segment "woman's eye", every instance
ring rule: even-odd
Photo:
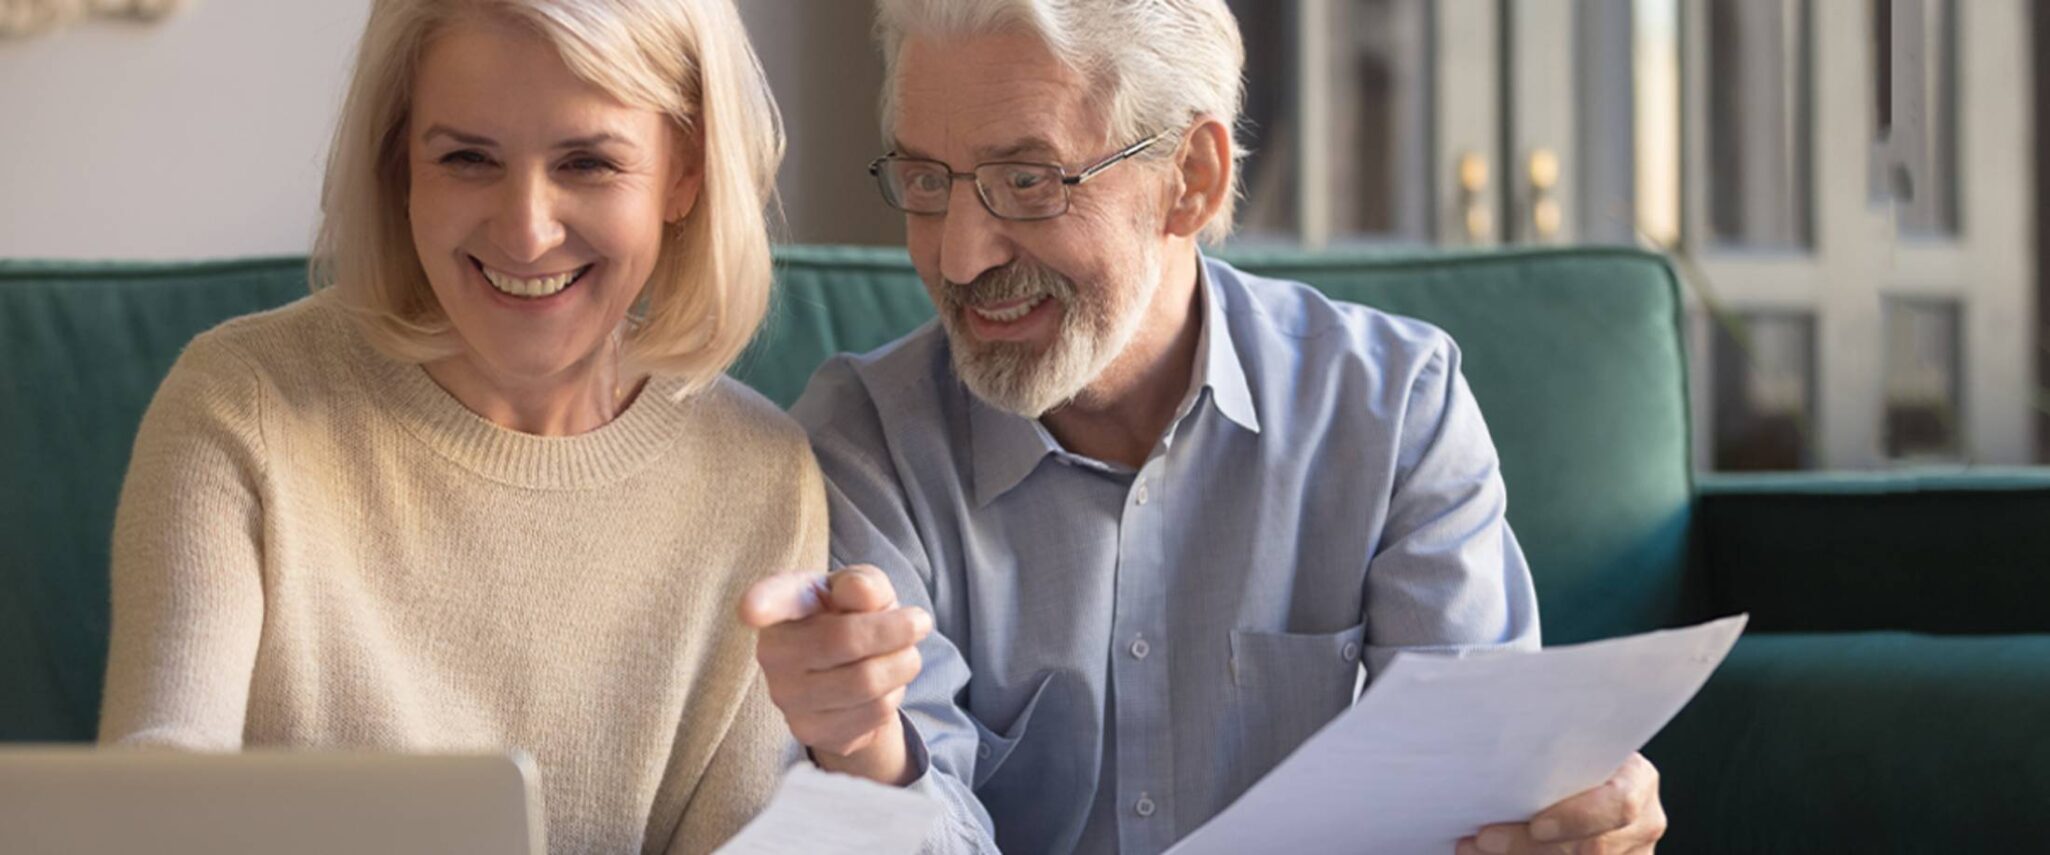
[[[594,157],[577,157],[565,162],[564,167],[572,172],[592,175],[605,174],[617,171],[617,166],[611,162],[602,158]]]
[[[461,168],[485,166],[491,163],[490,159],[482,153],[474,150],[459,150],[447,154],[440,158],[438,162],[444,165]]]

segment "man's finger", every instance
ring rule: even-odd
[[[889,611],[857,614],[824,613],[796,622],[775,625],[763,631],[757,645],[757,656],[765,667],[790,668],[807,672],[827,671],[881,655],[911,648],[931,634],[933,623],[929,613],[915,607],[900,607]]]
[[[1538,843],[1531,839],[1528,825],[1521,823],[1506,823],[1483,827],[1474,837],[1460,841],[1456,851],[1460,853],[1476,853],[1480,855],[1570,855],[1573,846],[1569,843]]]
[[[802,697],[792,699],[813,711],[826,712],[857,708],[902,691],[917,677],[922,667],[922,659],[915,647],[906,647],[826,671],[816,672],[808,681]]]
[[[1636,820],[1657,792],[1657,771],[1641,755],[1633,754],[1607,782],[1548,808],[1533,818],[1530,824],[1531,837],[1540,842],[1584,840],[1624,828]]]
[[[745,625],[760,629],[787,622],[802,620],[824,611],[826,607],[823,596],[825,577],[815,573],[792,572],[777,574],[757,581],[743,594],[739,607],[739,617]]]
[[[827,579],[831,606],[838,612],[872,612],[893,608],[898,604],[895,591],[887,576],[875,567],[867,565],[851,565],[832,572]]]

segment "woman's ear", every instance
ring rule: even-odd
[[[671,180],[665,196],[664,221],[671,224],[679,223],[693,211],[702,192],[706,168],[706,151],[697,132],[690,130],[678,130],[676,134],[677,140]]]
[[[1166,223],[1166,230],[1179,237],[1195,236],[1222,210],[1233,188],[1235,159],[1230,129],[1215,117],[1203,116],[1189,132],[1177,154],[1176,168],[1179,180],[1179,188],[1170,208]]]

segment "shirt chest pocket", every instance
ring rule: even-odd
[[[1054,674],[1047,674],[1041,680],[1024,706],[1004,731],[1000,733],[990,728],[978,717],[970,715],[978,734],[977,760],[973,782],[973,789],[981,790],[1009,758],[1026,732],[1033,716],[1054,680]]]
[[[1334,633],[1306,634],[1236,630],[1231,633],[1231,673],[1235,700],[1234,710],[1247,784],[1265,774],[1308,738],[1352,704],[1362,677],[1361,664],[1365,628],[1363,623]]]

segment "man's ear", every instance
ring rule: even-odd
[[[1235,160],[1230,129],[1216,117],[1204,115],[1188,133],[1176,155],[1178,190],[1167,215],[1165,229],[1178,237],[1195,236],[1220,213],[1233,191]]]
[[[672,179],[665,195],[664,217],[665,223],[674,224],[680,222],[694,210],[702,191],[706,169],[705,150],[697,131],[680,129],[675,134],[677,141]]]

